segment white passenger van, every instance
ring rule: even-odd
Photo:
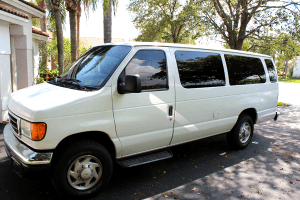
[[[278,81],[275,66],[270,56],[240,51],[207,49],[186,45],[151,43],[112,43],[91,48],[64,74],[56,80],[23,89],[13,94],[8,103],[10,122],[4,129],[5,148],[12,161],[13,169],[21,176],[50,176],[55,187],[60,194],[87,197],[93,195],[107,185],[111,177],[114,162],[127,168],[172,157],[170,147],[218,134],[227,133],[228,144],[234,149],[243,149],[250,143],[254,129],[254,124],[277,118]]]

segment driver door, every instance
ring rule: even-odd
[[[169,60],[169,49],[162,47],[135,47],[127,57],[127,62],[121,64],[115,74],[112,85],[112,91],[113,109],[117,134],[122,145],[123,157],[165,147],[169,145],[173,134],[174,114],[175,96],[173,72]],[[127,76],[138,74],[141,79],[142,91],[139,93],[135,93],[119,94],[117,90],[117,81],[120,74],[124,69]]]

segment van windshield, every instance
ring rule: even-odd
[[[104,86],[115,70],[131,49],[131,46],[126,46],[122,45],[118,46],[108,45],[110,46],[104,46],[94,47],[81,56],[75,64],[67,71],[62,75],[60,79],[51,81],[50,83],[61,86],[66,87],[77,89],[98,89]]]

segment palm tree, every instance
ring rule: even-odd
[[[118,0],[103,0],[103,23],[104,31],[104,43],[111,43],[112,35],[112,7],[114,10],[114,14],[116,13],[117,3],[118,5]]]
[[[84,9],[86,13],[87,17],[88,15],[90,6],[91,7],[95,10],[97,6],[97,2],[100,0],[66,0],[67,7],[68,11],[71,10],[71,12],[75,12],[76,9],[75,18],[75,26],[73,21],[72,25],[71,22],[71,14],[70,17],[70,23],[71,45],[71,57],[72,62],[74,58],[74,53],[72,53],[72,50],[75,51],[72,48],[72,44],[74,43],[74,38],[72,42],[72,38],[76,37],[76,59],[79,55],[79,49],[78,49],[80,45],[80,27],[81,9],[82,11],[81,7],[82,3],[84,5]],[[74,28],[76,31],[75,37],[74,35]],[[77,4],[77,9],[75,8],[75,4]],[[72,15],[72,17],[72,22],[74,19]],[[74,49],[75,48],[75,45],[73,45]],[[76,28],[73,27],[77,26],[76,27]]]
[[[71,49],[71,60],[72,62],[76,60],[76,59],[79,54],[78,49],[80,42],[80,26],[81,8],[81,4],[85,5],[84,6],[84,10],[88,16],[89,8],[92,7],[94,11],[95,10],[97,6],[97,2],[100,0],[65,0],[67,9],[69,11],[70,21],[70,27]],[[103,4],[104,24],[104,43],[110,43],[111,41],[112,16],[112,6],[114,9],[114,14],[116,9],[117,4],[117,0],[103,0]]]
[[[77,30],[76,19],[76,15],[78,7],[78,4],[80,4],[80,1],[76,0],[66,0],[66,7],[69,13],[70,25],[70,32],[71,50],[71,60],[72,64],[76,59],[77,57],[76,53],[77,55],[77,33],[76,28]]]
[[[62,24],[61,13],[61,9],[60,7],[62,2],[60,1],[62,0],[50,0],[50,4],[54,12],[55,17],[55,21],[57,38],[58,59],[59,73],[60,74],[62,74],[64,69],[64,57],[63,53],[64,49],[63,42],[63,35]]]
[[[77,22],[77,35],[76,33],[77,39],[76,37],[77,43],[77,58],[79,55],[79,49],[78,49],[80,45],[80,26],[81,10],[81,5],[79,2],[78,4],[76,16]]]
[[[112,0],[104,0],[103,5],[103,23],[104,39],[104,43],[111,43],[112,27]]]
[[[46,32],[47,32],[47,25],[46,16],[42,17],[44,18],[40,18],[40,21],[41,31]],[[46,41],[42,41],[41,43],[42,47],[42,62],[46,64],[47,66],[47,56],[44,52],[45,47],[47,43]],[[41,0],[37,2],[39,7],[43,9],[47,9],[46,8],[45,0]]]

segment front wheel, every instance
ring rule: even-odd
[[[55,166],[52,177],[52,182],[57,191],[61,194],[66,196],[81,197],[87,198],[93,196],[107,185],[110,179],[112,174],[113,164],[111,157],[108,151],[100,144],[93,141],[81,141],[71,145],[63,152]]]
[[[246,148],[250,142],[253,136],[254,128],[253,120],[252,119],[249,115],[245,114],[241,114],[237,122],[233,128],[228,134],[227,132],[227,141],[230,147],[236,150],[238,150]]]

